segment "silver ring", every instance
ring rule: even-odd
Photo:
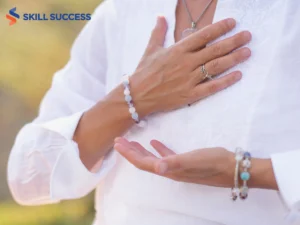
[[[205,67],[205,65],[204,63],[201,67],[201,69],[202,73],[206,76],[202,79],[205,80],[206,79],[213,80],[212,74],[211,76],[207,71]]]

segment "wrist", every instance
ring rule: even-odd
[[[100,107],[105,107],[106,109],[111,111],[113,113],[115,112],[119,121],[127,122],[130,121],[134,125],[134,121],[131,116],[128,105],[125,99],[124,90],[122,83],[115,88],[100,102],[99,102],[97,107],[102,108]]]
[[[234,184],[235,170],[236,165],[235,154],[230,152],[227,162],[228,162],[227,171],[226,169],[227,173],[227,177],[229,178],[228,181],[228,185],[225,185],[229,187],[233,187]]]
[[[248,183],[250,188],[254,188],[269,189],[278,190],[278,188],[274,173],[272,164],[271,159],[263,159],[253,158],[251,163],[252,165],[250,170],[251,178]]]
[[[152,105],[151,102],[153,101],[149,101],[146,91],[148,85],[144,87],[144,83],[148,83],[146,82],[141,82],[141,77],[143,77],[143,75],[137,72],[136,72],[129,77],[130,83],[129,82],[130,90],[130,91],[134,107],[135,107],[140,119],[142,119],[147,116],[155,112],[153,103]]]
[[[124,112],[126,112],[119,116],[125,115],[126,118],[123,119],[135,120],[131,117],[131,114],[129,110],[129,107],[125,99],[124,88],[123,84],[119,84],[115,89],[110,92],[104,100],[106,105],[113,105],[119,108],[120,109],[119,113]],[[130,89],[130,95],[131,95],[134,108],[135,108],[140,120],[144,119],[147,116],[152,113],[151,108],[152,107],[147,106],[140,96],[138,95],[139,91],[138,90],[133,88],[131,80],[129,85]]]

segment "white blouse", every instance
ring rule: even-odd
[[[157,15],[164,15],[167,19],[169,27],[165,44],[166,48],[174,43],[175,13],[177,0],[106,0],[97,10],[77,39],[72,49],[70,61],[65,68],[55,74],[52,85],[42,102],[39,115],[32,123],[26,125],[18,135],[9,160],[8,169],[8,180],[11,191],[16,201],[21,204],[30,205],[53,203],[66,199],[80,198],[96,188],[96,225],[216,225],[278,225],[293,221],[300,225],[300,218],[295,216],[300,209],[300,85],[300,25],[300,2],[295,0],[219,0],[214,21],[232,17],[238,21],[238,27],[227,36],[245,29],[250,30],[254,36],[249,46],[252,50],[253,54],[250,60],[238,66],[244,75],[242,81],[224,91],[191,106],[167,113],[158,113],[147,118],[148,126],[143,129],[133,127],[126,135],[127,139],[138,141],[152,151],[149,141],[154,138],[160,140],[178,153],[182,153],[198,148],[222,146],[232,151],[238,146],[250,151],[254,157],[271,157],[280,192],[257,189],[250,190],[249,197],[246,201],[231,202],[230,197],[230,189],[176,182],[138,170],[113,151],[104,159],[101,169],[96,173],[91,173],[85,168],[80,159],[77,145],[72,140],[73,133],[83,112],[91,107],[102,98],[119,83],[123,74],[129,74],[134,71],[144,51],[155,23]],[[287,220],[285,215],[293,215]]]

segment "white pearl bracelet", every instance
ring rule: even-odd
[[[128,75],[124,75],[123,78],[123,83],[122,81],[124,88],[124,92],[125,100],[127,103],[129,107],[129,113],[130,113],[132,118],[136,123],[139,127],[145,127],[146,125],[146,121],[142,120],[139,119],[139,116],[137,112],[136,113],[136,108],[135,108],[133,103],[132,98],[130,91],[130,85],[129,77]]]

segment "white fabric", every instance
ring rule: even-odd
[[[229,198],[230,189],[210,187],[176,182],[139,171],[114,152],[105,158],[103,165],[98,173],[93,174],[86,170],[79,158],[77,145],[72,141],[72,136],[82,112],[91,107],[120,82],[122,74],[129,74],[134,71],[143,53],[156,20],[156,16],[161,14],[167,17],[169,27],[165,44],[166,48],[174,43],[175,11],[177,0],[108,0],[97,9],[92,19],[78,37],[73,47],[70,61],[66,67],[55,75],[52,87],[43,100],[38,118],[20,131],[10,156],[8,168],[8,180],[13,196],[19,203],[29,205],[51,203],[66,199],[79,198],[97,187],[96,198],[97,215],[95,225],[166,225],[208,225],[212,224],[241,225],[273,225],[288,223],[284,216],[291,210],[295,216],[300,208],[300,180],[298,175],[300,155],[300,67],[300,27],[296,24],[300,19],[300,3],[295,0],[219,0],[214,22],[231,16],[239,22],[237,28],[227,36],[245,29],[251,30],[254,39],[249,45],[253,52],[251,59],[235,68],[241,70],[244,75],[243,80],[236,85],[197,104],[168,113],[159,113],[148,117],[148,127],[144,129],[132,129],[127,138],[140,142],[153,152],[148,142],[153,138],[160,140],[179,153],[188,151],[198,148],[223,146],[232,152],[237,145],[251,151],[254,157],[271,157],[283,202],[276,191],[262,190],[250,190],[249,198],[244,202],[231,202]],[[296,224],[300,224],[300,219],[291,215]]]

